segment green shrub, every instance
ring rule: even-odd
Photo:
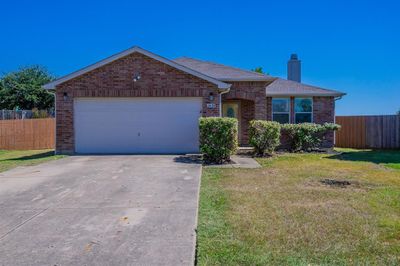
[[[230,156],[235,153],[238,147],[238,123],[236,118],[230,118],[210,117],[208,118],[200,118],[199,124],[200,134],[200,151],[203,153],[205,161],[211,163],[217,163],[219,164],[230,160]]]
[[[37,118],[48,118],[49,116],[48,112],[46,110],[42,110],[34,109],[32,111],[32,118],[36,119]]]
[[[276,148],[280,143],[280,125],[278,122],[259,120],[254,120],[250,122],[249,133],[249,143],[254,149],[256,155],[260,156],[264,156],[266,153],[271,154]]]
[[[336,131],[340,129],[342,127],[338,124],[332,123],[324,123],[322,126],[324,127],[325,131]]]
[[[335,124],[331,123],[320,124],[308,123],[303,123],[301,124],[286,124],[282,125],[282,132],[287,134],[290,140],[291,146],[291,151],[311,151],[320,147],[320,145],[324,138],[325,134],[329,131],[334,131],[340,129],[340,125]]]

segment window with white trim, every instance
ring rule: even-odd
[[[312,116],[313,108],[313,99],[311,98],[295,98],[294,104],[295,118],[295,123],[311,123],[313,120],[313,114]]]
[[[278,122],[282,124],[286,123],[290,123],[290,99],[288,98],[273,98],[272,101],[272,120]]]

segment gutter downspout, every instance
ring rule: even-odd
[[[334,124],[336,124],[336,105],[335,103],[334,110]],[[334,97],[334,102],[336,102],[338,100],[342,99],[343,95],[342,96]],[[333,143],[335,147],[336,144],[336,132],[334,132],[334,138]]]
[[[54,122],[55,120],[54,127],[54,155],[55,155],[59,154],[57,152],[57,94],[55,90],[53,91],[55,92],[51,92],[54,94]]]
[[[222,94],[225,94],[229,92],[230,90],[230,88],[224,91],[220,91],[219,94],[219,116],[222,117]]]
[[[334,98],[335,101],[340,100],[341,100],[343,96],[339,96]]]

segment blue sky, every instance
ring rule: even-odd
[[[247,69],[261,66],[272,75],[286,78],[286,63],[291,53],[297,53],[302,61],[302,82],[347,92],[347,96],[337,102],[337,115],[366,114],[394,114],[400,107],[400,4],[395,1],[273,1],[205,1],[77,1],[5,1],[1,2],[0,73],[16,70],[21,66],[36,64],[44,65],[56,76],[64,75],[129,47],[137,45],[168,58],[175,58],[183,55],[212,61]]]

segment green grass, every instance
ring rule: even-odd
[[[12,151],[0,150],[0,172],[1,172],[20,166],[25,166],[36,165],[44,162],[61,158],[66,156],[60,155],[54,155],[54,150],[34,150]]]
[[[198,265],[363,265],[400,265],[400,171],[389,167],[388,163],[397,165],[400,152],[365,151],[347,150],[343,155],[312,154],[286,154],[258,160],[263,169],[225,169],[205,168],[203,172],[200,199],[198,233]],[[324,178],[348,180],[353,184],[345,188],[326,186],[319,181]],[[365,156],[366,152],[371,156]]]

